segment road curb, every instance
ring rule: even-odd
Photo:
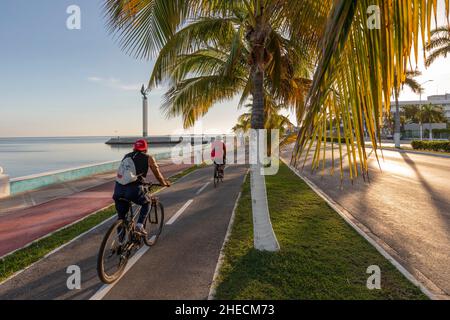
[[[231,233],[234,223],[236,210],[240,199],[243,192],[239,192],[235,202],[228,226],[227,230],[220,252],[219,256],[214,273],[207,300],[214,300],[215,298],[216,291],[218,284],[218,278],[219,272],[223,264],[224,260],[224,249],[230,238]],[[242,184],[244,184],[246,180],[249,173],[248,169],[245,175]]]
[[[324,200],[326,201],[328,205],[340,215],[349,226],[350,226],[367,241],[385,258],[404,276],[413,284],[419,288],[427,297],[433,300],[439,300],[439,298],[434,294],[419,281],[404,267],[391,255],[379,244],[349,218],[345,212],[341,209],[339,204],[337,203],[327,195],[318,187],[311,181],[306,177],[302,175],[299,171],[291,166],[288,162],[283,159],[281,159],[288,167],[295,174],[301,179],[317,194]]]

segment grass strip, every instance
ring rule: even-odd
[[[216,299],[349,299],[428,299],[416,286],[411,283],[373,247],[344,221],[336,212],[285,165],[281,164],[278,174],[273,176],[266,176],[267,191],[272,224],[281,247],[281,251],[274,253],[256,251],[253,247],[253,230],[250,188],[250,179],[244,184],[229,242],[224,247],[224,261],[219,273]],[[378,265],[381,270],[381,290],[369,290],[366,285],[369,276],[366,272],[370,265]]]
[[[35,242],[30,245],[11,254],[5,257],[0,260],[0,281],[3,281],[15,273],[39,260],[53,250],[68,242],[84,232],[101,223],[115,214],[115,210],[114,205],[104,210],[98,212],[66,228],[60,230],[42,239]]]
[[[112,205],[106,209],[86,217],[86,218],[66,228],[60,230],[44,238],[37,241],[26,247],[6,256],[0,260],[0,282],[3,281],[11,276],[15,273],[29,266],[42,258],[47,254],[70,241],[85,232],[101,223],[112,216],[116,214],[114,205]],[[171,177],[169,179],[172,183],[203,166],[201,165],[194,165]]]

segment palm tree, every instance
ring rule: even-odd
[[[427,51],[430,51],[430,54],[426,60],[426,66],[429,67],[437,58],[442,57],[446,57],[450,52],[450,25],[446,26],[442,26],[431,31],[431,38],[425,47]]]
[[[170,87],[166,94],[163,108],[168,116],[182,115],[185,126],[190,126],[207,112],[214,103],[229,99],[241,93],[241,105],[251,94],[253,103],[251,110],[251,128],[264,129],[265,90],[268,89],[273,98],[295,110],[299,118],[303,115],[305,89],[314,67],[314,60],[318,53],[320,40],[332,0],[323,1],[320,5],[314,0],[295,1],[275,0],[244,0],[240,1],[218,0],[104,0],[110,30],[118,35],[122,47],[131,54],[142,58],[157,57],[150,81],[150,88],[168,82]],[[252,168],[252,185],[262,186],[263,195],[256,195],[263,204],[253,213],[268,217],[267,201],[260,159]]]
[[[400,135],[401,131],[400,111],[398,100],[400,88],[394,88],[395,106],[394,125],[394,138],[395,148],[400,148]],[[413,71],[409,70],[406,72],[406,76],[403,82],[402,87],[405,85],[409,87],[413,92],[418,94],[423,92],[423,88],[421,86],[414,78],[421,75],[421,71]],[[397,74],[395,74],[395,83],[397,80]]]
[[[294,125],[287,116],[277,113],[286,107],[283,106],[279,106],[277,112],[265,117],[265,122],[264,129],[280,129],[280,135],[283,136],[289,131],[294,129]],[[251,128],[251,120],[252,112],[246,112],[239,116],[237,124],[231,129],[235,132],[239,131],[248,132]],[[248,105],[245,107],[249,107]]]
[[[420,107],[416,105],[404,105],[403,108],[404,115],[406,122],[413,123],[417,123],[421,120],[419,120],[420,116]]]
[[[423,123],[429,123],[429,139],[432,140],[432,123],[443,123],[447,122],[447,118],[445,116],[443,108],[441,106],[437,106],[430,104],[422,106],[412,105],[408,105],[403,107],[404,113],[404,117],[407,122],[414,123],[419,123],[421,134],[423,131]],[[422,139],[422,135],[420,138]]]
[[[447,120],[444,114],[443,108],[441,106],[437,106],[430,104],[429,104],[422,107],[419,113],[419,115],[421,126],[424,122],[429,124],[429,140],[431,141],[433,140],[432,129],[432,124],[435,123],[446,122]]]
[[[282,139],[280,142],[280,147],[284,146],[289,143],[292,143],[293,138],[297,135],[294,133],[295,126],[286,115],[280,114],[281,111],[289,109],[284,105],[275,103],[277,102],[270,98],[266,98],[265,102],[266,104],[264,115],[265,120],[264,129],[275,129],[279,130],[279,134]],[[247,133],[251,128],[251,122],[252,112],[246,112],[239,116],[237,124],[232,128],[233,132],[242,132]],[[270,148],[271,144],[270,137],[268,137],[267,144],[268,155],[270,156],[271,152]],[[251,110],[252,105],[249,104],[245,106]]]
[[[315,0],[295,1],[273,0],[246,0],[240,1],[218,0],[104,0],[104,7],[110,30],[118,37],[124,50],[137,57],[144,58],[157,57],[150,81],[150,88],[169,81],[170,88],[165,97],[163,108],[168,116],[182,115],[186,126],[190,126],[207,112],[214,103],[229,99],[236,94],[242,93],[242,104],[250,94],[253,98],[252,119],[252,128],[261,130],[264,126],[264,88],[270,88],[270,94],[292,107],[302,108],[304,104],[304,79],[310,78],[314,65],[314,52],[318,52],[320,38],[332,0],[327,0],[319,7]]]
[[[350,164],[350,178],[357,174],[355,141],[364,174],[368,169],[363,134],[366,127],[376,152],[383,107],[390,111],[390,94],[394,88],[400,88],[406,73],[406,66],[413,47],[417,54],[419,31],[424,40],[430,27],[432,11],[437,12],[437,5],[435,0],[361,0],[357,1],[339,0],[316,1],[258,0],[104,0],[106,14],[111,31],[116,33],[123,48],[137,57],[150,58],[159,55],[149,83],[153,86],[168,81],[171,87],[166,95],[165,107],[169,115],[183,115],[185,125],[189,125],[206,113],[210,106],[217,102],[228,99],[238,93],[242,93],[241,102],[251,95],[253,99],[251,123],[253,129],[262,129],[264,125],[265,88],[270,88],[271,95],[295,109],[301,126],[293,155],[293,165],[303,155],[307,158],[309,141],[316,141],[318,149],[326,147],[326,123],[332,124],[329,132],[333,135],[333,123],[338,126],[343,125]],[[265,184],[259,161],[257,166],[252,166],[252,185],[263,186],[260,190],[265,196]],[[257,217],[268,217],[267,198],[254,194],[252,188],[252,197],[260,199],[263,206],[253,212]],[[368,8],[379,7],[379,26],[373,27],[367,21]],[[307,96],[303,94],[303,79],[309,79],[314,69],[314,77]],[[318,163],[321,152],[316,152],[314,163]],[[341,151],[341,175],[343,157]],[[394,82],[394,74],[399,75]],[[259,235],[255,234],[255,242]]]

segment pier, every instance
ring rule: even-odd
[[[206,144],[212,142],[215,136],[203,135],[190,135],[182,136],[170,135],[161,136],[133,137],[114,137],[105,142],[109,145],[132,145],[136,140],[141,139],[145,139],[150,145],[155,144],[164,145],[174,145],[182,143],[189,143],[193,145],[198,144]]]

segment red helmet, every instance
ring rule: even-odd
[[[137,151],[147,151],[148,147],[148,145],[147,141],[143,139],[138,139],[134,144],[134,150]]]

